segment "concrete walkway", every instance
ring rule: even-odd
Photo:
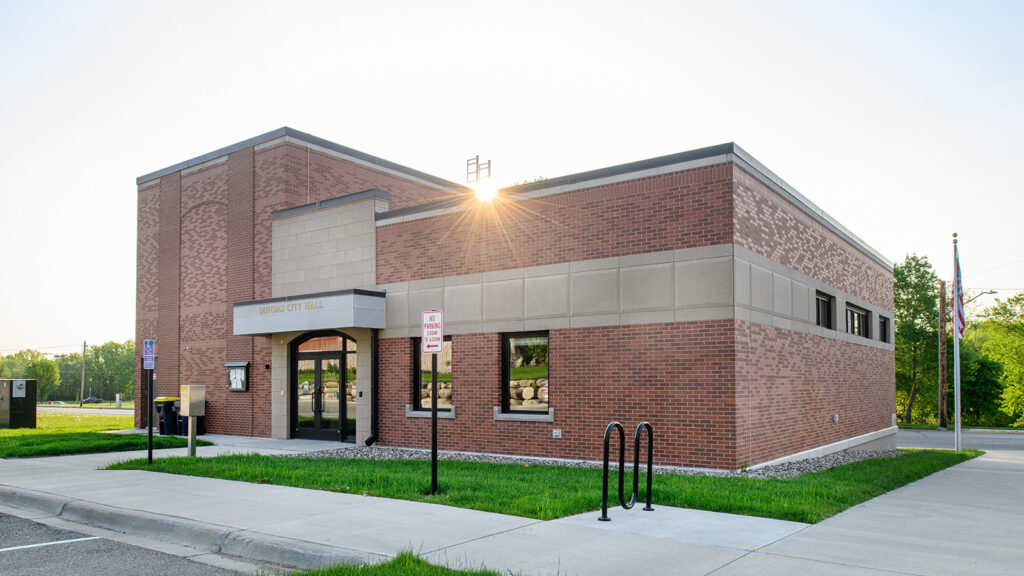
[[[108,471],[98,469],[113,461],[144,456],[144,452],[0,461],[0,505],[12,507],[27,517],[57,518],[160,539],[206,551],[296,566],[378,560],[410,548],[434,562],[530,574],[590,575],[599,574],[703,575],[708,574],[1020,574],[1024,556],[1019,540],[1024,510],[1024,451],[996,451],[868,502],[815,525],[656,506],[655,512],[611,510],[612,522],[597,522],[597,512],[547,522],[436,505],[301,489],[135,471]],[[324,447],[321,442],[209,436],[218,445],[200,448],[201,456],[232,452],[295,453]],[[183,449],[160,451],[160,455],[184,453]]]

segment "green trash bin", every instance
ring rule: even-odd
[[[160,435],[178,435],[178,424],[176,415],[173,410],[174,404],[180,398],[163,396],[154,398],[158,421],[158,430]]]

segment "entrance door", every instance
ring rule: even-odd
[[[317,354],[300,356],[296,363],[297,384],[296,389],[296,409],[297,419],[294,437],[330,440],[343,440],[341,424],[345,419],[346,403],[339,401],[339,385],[344,363],[345,355],[333,355]]]
[[[292,413],[292,437],[299,438],[345,441],[355,436],[355,402],[356,342],[347,336],[336,333],[314,333],[296,341],[292,347],[291,397]]]

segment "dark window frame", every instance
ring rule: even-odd
[[[888,317],[879,315],[879,339],[881,342],[888,343],[890,339],[889,336],[889,325],[890,321]]]
[[[817,290],[816,295],[816,325],[831,330],[835,330],[835,298],[831,295]],[[825,318],[822,318],[822,304],[824,304]]]
[[[851,304],[847,303],[846,308],[846,333],[865,338],[871,338],[871,313],[867,310]]]
[[[422,398],[420,394],[422,373],[421,372],[421,337],[413,337],[412,364],[412,409],[415,411],[430,412],[431,408],[422,406]],[[455,382],[454,371],[455,348],[452,343],[452,375],[451,384],[452,394],[451,398],[454,399]],[[451,412],[452,407],[444,408],[438,407],[437,412]],[[451,343],[453,339],[451,335],[443,336],[443,341]]]
[[[501,410],[503,414],[550,414],[551,408],[550,383],[550,368],[551,352],[550,331],[543,330],[541,331],[511,332],[501,334]],[[548,408],[541,410],[521,409],[511,410],[510,401],[510,360],[509,356],[510,340],[514,338],[529,338],[531,337],[544,337],[547,341],[548,377]]]

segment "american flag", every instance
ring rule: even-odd
[[[954,239],[954,276],[952,288],[951,306],[953,319],[954,338],[961,339],[964,337],[965,329],[965,315],[963,299],[963,291],[960,267],[959,263],[957,246]]]

